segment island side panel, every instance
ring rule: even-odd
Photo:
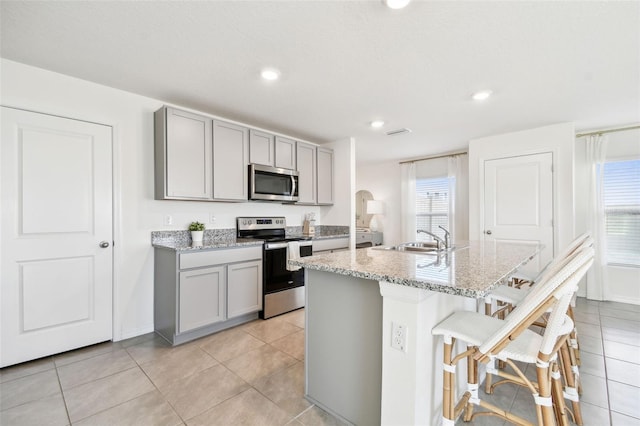
[[[380,293],[378,282],[321,271],[306,269],[306,352],[305,357],[306,379],[306,395],[322,407],[352,423],[360,425],[380,425],[382,373],[382,297]]]

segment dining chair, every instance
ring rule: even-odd
[[[522,418],[479,398],[478,387],[478,363],[488,364],[498,359],[505,361],[517,373],[513,375],[503,372],[497,372],[502,376],[526,385],[531,391],[535,404],[539,425],[568,424],[556,354],[575,325],[566,312],[579,282],[593,262],[594,250],[589,246],[573,252],[554,268],[546,271],[535,286],[504,320],[470,311],[457,311],[432,329],[432,335],[443,336],[443,426],[453,426],[457,417],[465,410],[464,421],[470,421],[477,415],[494,415],[519,424],[532,424]],[[458,364],[464,358],[467,362],[467,389],[456,403],[455,371]],[[518,361],[535,365],[537,373],[537,382],[530,381],[513,361]],[[551,310],[543,336],[528,328],[549,309]],[[467,343],[467,350],[454,355],[454,344],[458,339]],[[473,413],[473,408],[477,405],[489,411]]]

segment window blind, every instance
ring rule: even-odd
[[[640,266],[640,160],[631,160],[629,161],[617,161],[605,162],[603,170],[603,193],[606,223],[607,245],[607,263],[630,266]]]
[[[438,178],[418,178],[416,181],[416,230],[426,230],[444,238],[445,233],[437,226],[442,226],[447,230],[449,227],[449,178],[444,177]],[[432,237],[423,233],[418,233],[416,237],[418,241],[431,241]]]

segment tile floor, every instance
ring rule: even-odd
[[[115,343],[104,343],[0,370],[0,425],[168,425],[334,425],[342,423],[304,399],[304,309],[266,321],[256,321],[173,348],[161,339],[150,334]],[[586,425],[640,425],[640,306],[606,302],[595,302],[579,299],[576,311],[582,349],[581,377],[583,384],[582,408]],[[523,416],[535,419],[526,391],[506,385],[500,387],[489,398]],[[473,421],[474,425],[503,425],[499,418],[482,416]]]

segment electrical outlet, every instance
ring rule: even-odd
[[[209,221],[210,223],[214,223],[216,222],[216,218],[214,213],[210,213]]]
[[[391,339],[391,347],[400,351],[407,352],[407,337],[408,331],[406,325],[399,324],[392,322]]]
[[[172,225],[173,223],[173,219],[171,215],[165,215],[164,218],[164,225]]]

